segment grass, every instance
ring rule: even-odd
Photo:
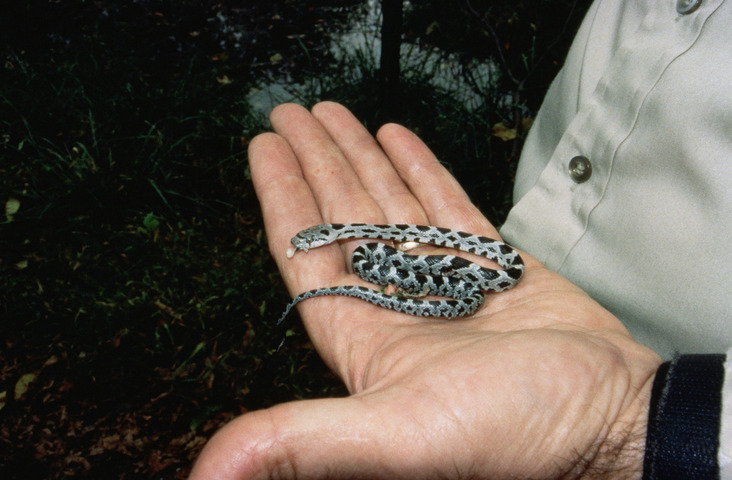
[[[238,414],[289,400],[346,394],[342,386],[323,365],[296,321],[284,330],[273,326],[288,298],[267,248],[258,206],[248,175],[246,148],[251,137],[267,129],[267,122],[245,102],[254,83],[300,62],[302,67],[286,73],[310,87],[297,92],[304,105],[325,98],[345,103],[373,131],[386,120],[398,120],[417,132],[450,168],[490,219],[499,223],[507,212],[518,144],[524,131],[506,142],[493,134],[508,114],[495,103],[497,92],[480,108],[468,111],[452,92],[430,84],[431,72],[412,66],[403,73],[400,118],[388,118],[373,100],[380,95],[378,75],[370,52],[356,51],[334,64],[312,30],[302,34],[291,24],[280,26],[295,36],[285,45],[274,32],[284,20],[258,10],[255,22],[243,33],[259,32],[263,50],[236,57],[226,49],[237,38],[231,30],[211,28],[212,23],[185,23],[204,2],[138,2],[133,6],[108,0],[61,12],[63,3],[15,13],[29,16],[35,35],[21,38],[46,39],[45,45],[26,44],[4,48],[0,92],[0,203],[7,208],[0,222],[0,478],[185,478],[190,464],[214,430]],[[55,36],[46,31],[54,14],[66,19]],[[285,1],[272,4],[290,10],[299,4]],[[300,51],[300,60],[282,61]],[[276,350],[286,334],[286,348]]]
[[[31,459],[42,477],[99,473],[105,464],[120,467],[120,455],[140,458],[129,474],[146,476],[175,470],[187,464],[213,428],[236,413],[315,392],[293,380],[295,367],[318,362],[302,338],[291,351],[278,355],[275,350],[284,332],[267,326],[286,298],[275,269],[266,252],[266,243],[246,169],[245,146],[256,127],[244,104],[200,106],[217,91],[229,88],[187,71],[167,90],[114,81],[117,72],[104,71],[86,58],[63,64],[33,64],[18,56],[7,59],[6,72],[15,82],[2,91],[3,124],[2,202],[19,201],[19,211],[0,225],[1,292],[0,301],[4,395],[1,430],[4,474],[15,471],[18,463]],[[20,378],[33,379],[26,394],[14,394]],[[119,438],[119,424],[127,424],[132,445]]]
[[[301,331],[293,332],[290,349],[275,351],[286,331],[272,326],[287,298],[275,266],[268,255],[257,204],[247,175],[246,148],[249,138],[267,127],[243,100],[249,89],[247,82],[221,82],[222,74],[208,65],[182,64],[165,78],[155,79],[138,70],[134,57],[109,57],[95,50],[57,60],[35,59],[21,53],[6,55],[0,98],[2,144],[0,170],[0,202],[19,206],[16,213],[0,222],[0,318],[1,354],[0,475],[5,479],[30,470],[23,478],[64,478],[77,475],[99,478],[183,477],[191,461],[214,429],[237,414],[295,398],[340,393],[343,388],[327,373]],[[27,384],[27,390],[16,394],[16,387]]]

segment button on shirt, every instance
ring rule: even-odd
[[[732,347],[732,0],[597,0],[591,7],[573,43],[564,66],[550,88],[523,149],[514,192],[515,205],[500,232],[503,238],[573,281],[621,319],[636,338],[668,358],[674,353],[725,353]],[[729,461],[732,378],[726,378],[724,399],[725,454],[720,451],[720,461]]]
[[[667,357],[673,352],[721,353],[732,347],[732,0],[605,0],[594,3],[579,31],[562,71],[552,84],[524,148],[516,180],[515,205],[501,231],[503,237],[579,285],[624,321],[635,337]]]

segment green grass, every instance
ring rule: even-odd
[[[19,459],[36,459],[41,478],[51,471],[58,478],[93,470],[97,476],[105,464],[120,466],[126,456],[138,460],[128,470],[142,476],[187,466],[213,428],[241,412],[300,397],[341,393],[341,388],[320,363],[301,330],[292,336],[287,349],[276,350],[286,330],[272,326],[287,298],[275,266],[268,255],[257,204],[247,172],[246,149],[249,138],[266,127],[243,100],[248,92],[247,83],[220,84],[216,73],[193,67],[171,73],[163,88],[135,72],[133,60],[124,58],[112,69],[93,54],[55,61],[35,61],[20,54],[7,56],[0,99],[1,134],[0,203],[19,202],[18,212],[0,223],[0,354],[3,359],[0,420],[0,472],[11,472]],[[120,422],[128,423],[137,445],[114,443]],[[27,393],[16,399],[13,388],[24,375],[34,379]],[[168,461],[150,466],[149,458],[167,454]]]

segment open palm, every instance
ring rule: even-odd
[[[621,472],[615,477],[640,478],[650,386],[661,358],[632,339],[619,321],[573,284],[522,253],[528,269],[518,286],[504,293],[489,293],[483,306],[473,316],[451,321],[412,317],[347,297],[323,297],[306,300],[298,307],[312,341],[327,364],[342,378],[352,395],[346,398],[293,402],[239,417],[220,431],[206,446],[192,473],[192,479],[307,478],[518,478],[597,477],[599,472]],[[271,251],[292,295],[323,286],[365,284],[348,270],[350,254],[358,240],[321,247],[288,259],[289,238],[305,227],[328,222],[407,223],[435,225],[498,238],[498,232],[470,202],[467,195],[418,138],[398,125],[385,125],[375,139],[340,105],[322,102],[310,112],[296,105],[281,105],[270,115],[274,133],[257,136],[250,145],[250,167],[264,216]]]

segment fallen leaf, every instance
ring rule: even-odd
[[[73,382],[70,382],[66,380],[64,380],[61,384],[58,389],[59,393],[64,393],[72,389],[74,385]]]
[[[509,141],[514,139],[518,136],[516,130],[508,127],[504,123],[500,122],[492,126],[493,137],[494,136],[504,141]]]
[[[217,77],[217,81],[219,84],[226,85],[232,84],[234,82],[226,75],[222,76],[224,77]]]
[[[111,451],[114,450],[118,450],[120,446],[120,441],[121,439],[119,434],[113,434],[104,437],[100,439],[101,447],[105,450]]]
[[[58,363],[59,362],[59,358],[55,355],[51,355],[44,363],[43,366],[45,367],[54,365]]]
[[[9,222],[13,221],[14,215],[19,211],[20,205],[20,200],[10,197],[6,202],[5,206],[5,210],[6,220]]]
[[[31,384],[37,379],[37,375],[34,373],[29,373],[21,376],[21,377],[16,383],[14,391],[14,399],[17,401],[23,398],[27,392]]]

